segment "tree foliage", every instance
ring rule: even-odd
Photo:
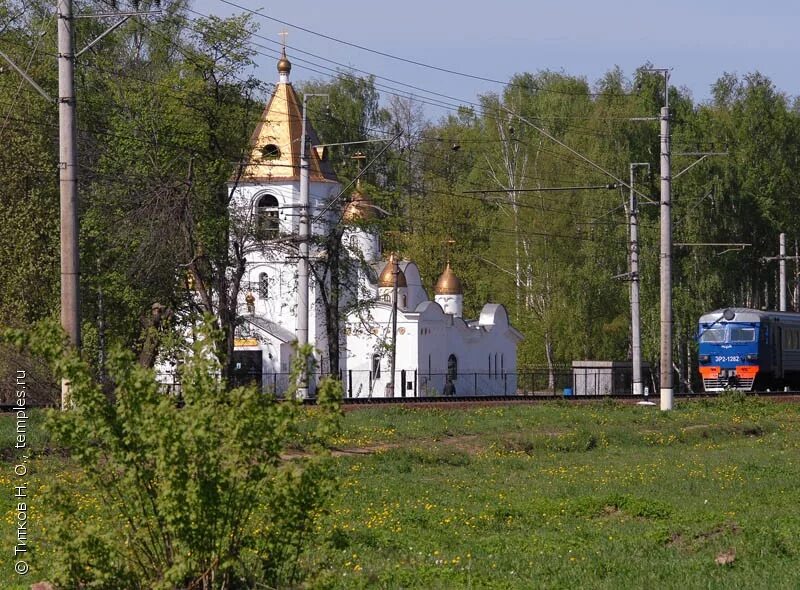
[[[502,91],[481,96],[468,107],[452,108],[434,122],[414,98],[380,91],[375,79],[350,72],[297,84],[302,93],[329,95],[309,102],[309,117],[324,143],[372,141],[365,145],[331,147],[331,160],[345,186],[358,172],[354,151],[365,152],[369,162],[399,130],[402,134],[367,171],[363,180],[372,200],[390,215],[376,223],[385,246],[417,261],[429,293],[448,258],[465,287],[465,314],[475,317],[484,301],[502,302],[526,338],[519,348],[520,366],[555,365],[583,358],[625,358],[630,354],[628,284],[612,278],[628,271],[627,192],[602,188],[552,191],[546,189],[606,185],[627,177],[630,162],[650,163],[650,175],[640,168],[635,182],[642,192],[658,201],[659,130],[656,118],[665,100],[663,79],[645,64],[630,77],[615,67],[595,82],[559,71],[523,72],[512,77]],[[128,22],[83,56],[77,67],[81,209],[82,294],[86,358],[100,366],[104,343],[117,342],[140,353],[146,346],[153,302],[173,311],[172,322],[193,321],[204,313],[216,315],[220,338],[216,352],[227,373],[237,321],[236,306],[247,256],[241,246],[246,229],[229,216],[227,183],[236,177],[266,90],[251,76],[253,23],[243,16],[190,20],[183,0],[161,1],[162,16]],[[797,102],[757,72],[741,76],[724,73],[713,85],[709,101],[695,101],[686,89],[671,88],[674,241],[678,244],[737,242],[752,245],[739,252],[705,246],[674,247],[674,294],[676,346],[688,349],[698,314],[718,306],[776,307],[778,266],[763,260],[776,254],[779,233],[786,231],[791,254],[798,241],[797,175],[800,120]],[[9,72],[0,77],[1,99],[0,211],[13,231],[0,238],[0,322],[20,326],[57,313],[56,110]],[[0,46],[54,94],[55,70],[45,56],[56,52],[48,2],[0,0],[3,28]],[[640,200],[640,272],[644,355],[655,362],[658,352],[658,208]],[[337,266],[339,225],[320,249],[332,255],[317,268],[333,324],[352,273]],[[77,45],[85,45],[110,24],[102,19],[75,19]],[[707,158],[678,177],[677,173],[695,162],[698,151],[727,154]],[[81,11],[106,11],[107,1],[83,2]],[[790,299],[797,308],[798,289],[795,275]],[[25,231],[24,250],[14,234]],[[334,326],[326,338],[335,349]]]

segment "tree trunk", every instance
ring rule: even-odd
[[[338,379],[340,372],[340,331],[341,327],[340,304],[341,287],[340,280],[340,259],[342,252],[341,241],[343,233],[342,228],[336,227],[329,238],[328,256],[330,276],[329,297],[325,308],[326,324],[330,373],[333,377]]]

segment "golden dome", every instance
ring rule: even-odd
[[[378,217],[376,208],[369,197],[357,188],[352,194],[351,199],[345,207],[343,214],[343,220],[345,223],[362,221],[370,221],[374,220]]]
[[[400,269],[398,264],[395,259],[394,254],[392,254],[389,260],[378,278],[378,287],[384,287],[393,288],[394,284],[394,273],[397,272],[397,286],[400,288],[407,288],[407,282],[404,272]]]
[[[446,268],[439,278],[435,286],[434,291],[435,295],[456,294],[463,294],[463,290],[461,282],[451,269],[449,261]]]
[[[281,57],[278,62],[277,67],[278,72],[282,74],[289,74],[291,70],[291,64],[287,57],[285,51],[285,47],[282,51]]]

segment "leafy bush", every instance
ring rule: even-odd
[[[49,360],[58,376],[71,382],[71,409],[50,414],[49,427],[80,469],[77,483],[62,482],[55,488],[50,516],[53,522],[52,542],[59,550],[54,566],[56,584],[65,588],[162,589],[184,588],[215,589],[295,584],[304,574],[299,562],[334,487],[325,442],[338,428],[341,392],[339,383],[325,380],[318,386],[318,406],[312,413],[295,400],[280,402],[249,387],[228,390],[218,378],[219,368],[205,344],[215,341],[209,327],[182,369],[182,403],[163,393],[150,370],[139,367],[129,353],[117,350],[108,357],[108,371],[113,387],[105,391],[92,378],[89,368],[67,347],[56,328],[41,324],[32,333],[10,332],[5,338]],[[301,440],[306,453],[290,461],[281,457],[286,447]],[[295,384],[304,364],[296,360],[293,369]],[[298,351],[297,360],[310,356],[310,346]],[[83,499],[96,499],[88,507]]]

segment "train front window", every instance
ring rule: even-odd
[[[739,327],[730,327],[730,342],[734,343],[738,343],[751,342],[755,341],[755,328],[747,327],[749,328]]]
[[[709,329],[703,332],[700,339],[701,342],[720,343],[724,342],[724,330],[720,328],[716,328],[714,329]]]

